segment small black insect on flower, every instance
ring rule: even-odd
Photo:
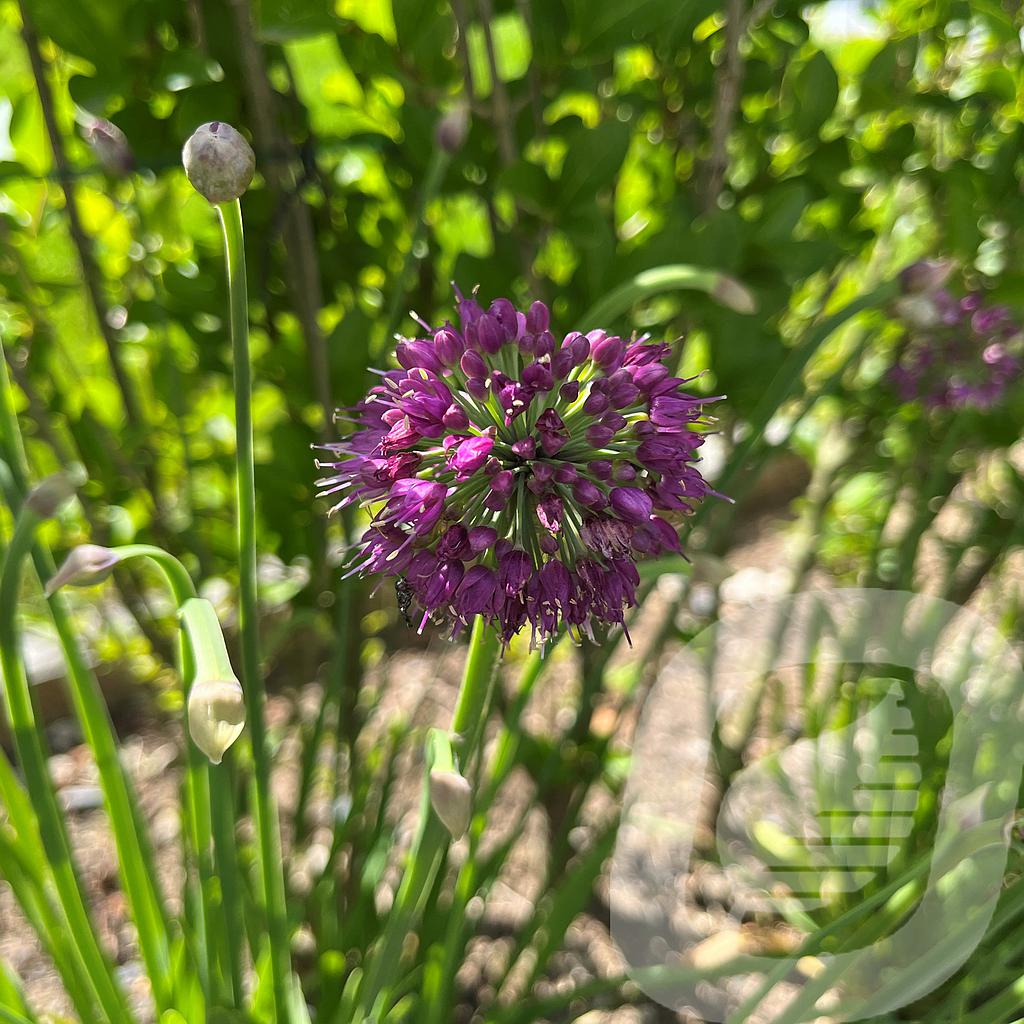
[[[399,612],[402,616],[407,627],[414,628],[415,624],[410,614],[410,610],[413,602],[414,594],[412,587],[404,577],[400,576],[395,578],[395,593]]]

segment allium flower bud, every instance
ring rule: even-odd
[[[429,781],[429,796],[434,811],[455,842],[463,837],[468,829],[472,818],[472,792],[469,782],[460,774],[451,770],[435,769],[430,772]]]
[[[434,333],[433,341],[434,349],[438,359],[446,366],[452,367],[458,364],[465,349],[465,344],[456,331],[447,326]]]
[[[49,597],[63,586],[90,586],[105,580],[119,560],[119,556],[112,550],[98,545],[85,544],[74,547],[58,570],[45,586],[45,596]]]
[[[198,679],[191,688],[188,700],[188,724],[191,738],[213,764],[220,764],[225,753],[242,732],[245,720],[245,706],[243,692],[240,684],[236,678],[223,679]]]
[[[187,177],[197,191],[215,205],[239,198],[249,187],[255,172],[255,156],[250,146],[237,130],[225,122],[213,121],[200,126],[186,142],[182,152],[182,160]]]
[[[101,165],[111,175],[121,177],[129,175],[135,167],[134,156],[124,133],[118,126],[103,118],[95,118],[82,130],[85,140]]]
[[[625,344],[620,337],[604,337],[597,341],[591,340],[591,357],[598,366],[610,373],[614,372],[621,365],[625,350]]]
[[[642,491],[636,488],[616,487],[610,493],[610,501],[612,510],[624,521],[636,524],[646,524],[653,511],[652,499]]]
[[[737,313],[748,315],[755,313],[757,309],[756,299],[749,289],[738,281],[726,275],[719,274],[711,293],[718,302]]]
[[[544,333],[550,328],[550,312],[546,304],[540,301],[534,301],[531,305],[526,315],[526,327],[528,332],[535,335]]]
[[[25,500],[25,505],[41,519],[53,518],[62,506],[74,496],[78,487],[84,482],[84,472],[79,469],[57,473],[45,478],[31,490]]]
[[[456,154],[462,147],[469,131],[469,108],[467,103],[458,103],[441,117],[435,130],[435,141],[438,147],[451,155]]]
[[[460,360],[460,367],[462,371],[468,378],[475,379],[483,379],[487,377],[488,373],[488,369],[487,365],[479,353],[474,351],[466,351],[462,356]]]
[[[476,323],[477,336],[480,347],[486,354],[492,355],[497,353],[507,340],[504,330],[497,318],[489,313],[485,313]]]

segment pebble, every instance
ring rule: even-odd
[[[103,803],[103,796],[102,791],[99,787],[86,785],[71,785],[62,789],[59,795],[64,810],[70,813],[80,813],[95,810],[101,807]]]

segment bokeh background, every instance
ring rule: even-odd
[[[217,218],[180,171],[180,146],[199,123],[224,119],[247,133],[257,154],[258,179],[243,199],[253,332],[259,542],[272,723],[281,745],[282,802],[295,810],[296,898],[323,897],[303,856],[333,843],[310,808],[330,806],[354,760],[392,779],[403,738],[448,701],[460,650],[406,628],[390,591],[339,580],[353,523],[330,522],[315,497],[314,444],[336,437],[332,412],[362,395],[372,366],[389,366],[394,333],[417,333],[409,309],[438,324],[453,310],[451,281],[484,297],[548,301],[556,330],[615,328],[672,340],[699,393],[726,394],[705,463],[738,504],[707,507],[683,540],[693,566],[674,560],[646,570],[651,596],[634,623],[636,648],[561,649],[526,711],[510,695],[501,710],[523,716],[512,812],[532,822],[511,890],[478,928],[498,950],[569,873],[574,848],[590,857],[542,943],[527,988],[500,954],[484,954],[448,992],[453,1020],[524,991],[608,973],[600,858],[572,829],[605,838],[635,715],[660,663],[731,600],[838,582],[919,588],[986,607],[1019,643],[1022,389],[1016,381],[994,407],[939,411],[901,395],[888,375],[914,327],[894,312],[900,268],[927,256],[956,262],[949,290],[1024,309],[1023,17],[1015,0],[829,0],[450,0],[0,0],[0,331],[35,474],[80,462],[88,476],[78,503],[47,531],[53,544],[153,542],[182,557],[230,630],[234,621],[233,408],[225,274]],[[101,673],[115,718],[155,794],[178,743],[172,612],[145,572],[118,570],[111,585],[75,598],[81,637]],[[90,769],[62,695],[59,666],[36,589],[25,593],[30,662],[81,834],[90,837]],[[877,690],[843,692],[796,711],[782,684],[765,686],[747,732],[723,745],[738,766],[751,745],[821,727],[842,695],[847,712]],[[727,275],[726,293],[642,287],[610,323],[585,323],[586,312],[618,288],[682,264]],[[406,817],[384,815],[353,825],[351,877],[403,840]],[[48,1000],[47,971],[5,912],[1,944]],[[104,831],[95,823],[93,887],[103,900]],[[113,909],[109,929],[131,967],[131,933]],[[310,763],[327,735],[343,768]],[[660,1020],[658,1009],[631,1009],[622,1021]],[[941,1001],[911,1019],[938,1021]]]

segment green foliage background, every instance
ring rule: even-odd
[[[388,365],[394,332],[417,332],[410,308],[436,324],[452,312],[451,281],[493,297],[550,302],[556,331],[610,327],[678,340],[681,368],[703,394],[725,393],[715,460],[737,509],[708,503],[685,540],[699,582],[717,587],[740,517],[791,507],[785,568],[795,591],[819,568],[842,581],[905,590],[922,585],[955,602],[983,593],[1004,631],[1021,640],[1019,549],[1023,540],[1022,387],[993,413],[934,414],[898,400],[884,379],[902,337],[887,311],[900,269],[921,256],[950,256],[961,268],[955,287],[1023,308],[1024,17],[1016,0],[887,0],[804,4],[783,0],[214,0],[0,0],[0,326],[34,478],[79,461],[88,473],[80,508],[45,529],[55,544],[151,542],[180,557],[231,627],[236,576],[233,399],[223,250],[215,214],[180,171],[180,146],[199,123],[226,119],[253,139],[259,176],[243,200],[253,333],[259,550],[280,560],[264,570],[265,648],[287,684],[323,683],[321,707],[272,727],[272,743],[300,750],[296,800],[286,803],[286,846],[298,855],[310,849],[315,809],[329,808],[330,853],[306,891],[287,892],[288,935],[310,935],[311,949],[294,948],[294,1019],[349,1020],[368,995],[359,974],[368,965],[394,1020],[454,1021],[476,999],[488,1024],[565,1019],[592,999],[634,1000],[625,978],[596,979],[575,991],[547,988],[572,921],[592,907],[618,822],[587,818],[591,799],[615,807],[629,769],[628,752],[593,720],[602,700],[624,720],[641,704],[663,652],[704,628],[683,587],[640,655],[616,659],[614,642],[543,660],[516,647],[504,666],[520,683],[497,691],[495,757],[480,768],[468,857],[450,861],[425,803],[435,856],[415,945],[376,898],[392,870],[421,853],[389,815],[408,749],[423,747],[411,721],[391,723],[383,740],[365,727],[381,694],[359,671],[412,637],[354,581],[337,583],[349,523],[328,522],[316,497],[312,446],[335,436],[332,414],[364,392],[371,367]],[[485,917],[469,907],[487,901],[518,835],[481,854],[480,843],[514,771],[548,828],[539,895],[494,988],[463,992],[457,977]],[[1024,884],[1016,841],[997,920],[970,962],[947,985],[897,1019],[1003,1024],[1019,1013]],[[142,575],[118,570],[116,581],[141,630],[90,629],[101,663],[131,652],[136,675],[162,678],[166,698],[181,703],[171,664],[172,617]],[[895,869],[870,892],[883,909],[861,924],[862,903],[841,894],[797,928],[834,949],[902,919],[904,876]],[[807,738],[857,717],[888,685],[859,673],[804,700],[797,728]],[[774,682],[752,693],[746,731],[713,737],[724,789],[748,756],[760,715],[783,743],[786,702]],[[590,311],[647,272],[682,266],[715,272],[724,290],[640,289],[610,323],[589,323]],[[939,766],[922,783],[922,811],[905,852],[926,858],[940,796],[945,710],[927,705],[921,743]],[[541,674],[571,659],[572,707],[532,734],[522,717]],[[244,893],[256,984],[247,1019],[268,1020],[275,971],[258,902]],[[123,131],[134,164],[116,166],[88,139],[98,117]],[[245,820],[247,753],[242,742],[221,777]],[[437,146],[438,124],[465,108],[469,132],[453,154]],[[169,972],[194,1001],[177,1007],[228,1005],[199,991],[187,957]],[[194,905],[166,933],[196,943]],[[0,971],[0,1008],[20,1006],[13,978]],[[644,591],[681,562],[644,563]],[[253,846],[240,829],[238,880],[247,880]],[[962,517],[956,537],[934,527],[944,509]],[[774,495],[766,467],[798,467]],[[220,915],[217,887],[198,893]],[[18,838],[36,858],[33,826]],[[0,510],[1,553],[12,517]],[[85,623],[94,596],[72,606]]]
[[[225,119],[252,133],[263,178],[245,198],[258,386],[256,401],[262,550],[322,565],[325,527],[314,503],[309,445],[330,434],[328,406],[353,402],[365,386],[364,368],[386,361],[392,309],[442,318],[451,305],[450,280],[490,296],[545,297],[565,331],[602,295],[644,269],[683,262],[723,270],[742,280],[757,296],[757,315],[741,315],[691,292],[657,296],[640,304],[621,327],[689,337],[687,366],[712,369],[700,386],[728,393],[729,424],[746,419],[805,321],[829,296],[835,305],[922,253],[946,252],[1006,298],[1021,298],[1019,164],[1022,97],[1019,21],[1012,2],[882,2],[860,32],[837,34],[854,9],[786,2],[730,5],[745,29],[733,55],[724,11],[713,0],[581,0],[435,3],[416,0],[305,0],[65,3],[33,0],[26,5],[37,34],[84,229],[102,276],[102,313],[141,414],[129,427],[71,237],[15,4],[0,4],[0,312],[37,440],[32,453],[40,468],[80,459],[91,475],[85,494],[93,540],[153,539],[187,552],[203,576],[224,572],[230,551],[230,383],[223,274],[215,220],[177,168],[181,143],[202,120]],[[138,167],[127,179],[103,173],[81,135],[92,117],[108,117],[125,132]],[[426,196],[438,115],[461,102],[471,106],[469,137]],[[426,227],[407,266],[421,208]],[[314,571],[307,604],[325,576]],[[729,161],[719,188],[715,162]]]

